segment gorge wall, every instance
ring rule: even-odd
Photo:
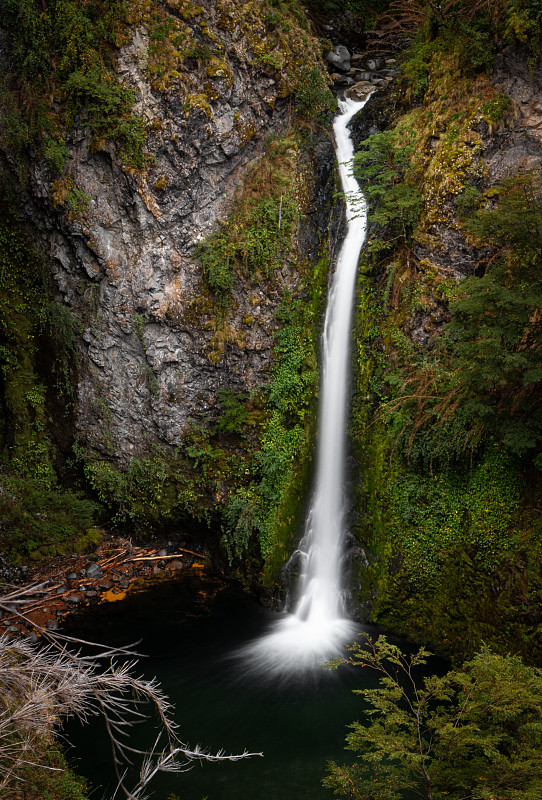
[[[319,45],[301,8],[275,10],[263,3],[135,3],[111,23],[115,33],[114,48],[100,40],[96,21],[82,8],[95,37],[91,48],[74,58],[68,77],[55,65],[75,33],[64,29],[59,9],[49,23],[61,41],[49,43],[45,130],[34,132],[21,88],[36,93],[35,74],[24,81],[25,54],[18,59],[17,18],[5,10],[2,53],[4,81],[2,171],[5,190],[18,198],[18,212],[31,237],[39,241],[46,272],[52,274],[48,303],[69,311],[69,353],[63,345],[65,378],[69,378],[63,402],[53,385],[29,407],[26,391],[16,410],[9,391],[4,392],[4,459],[20,459],[19,476],[35,480],[37,444],[51,487],[74,453],[87,482],[119,522],[166,525],[182,517],[211,520],[238,493],[231,526],[248,515],[247,529],[238,534],[230,554],[243,550],[254,527],[269,543],[281,502],[297,470],[306,474],[313,430],[305,416],[315,394],[318,329],[328,270],[342,211],[333,208],[333,148],[316,121],[334,109]],[[4,372],[9,385],[18,383],[16,344],[12,326],[4,331]],[[40,344],[31,355],[34,386],[51,384],[40,372]],[[55,338],[56,321],[44,332],[43,311],[34,320],[41,337]],[[102,64],[98,84],[94,84],[93,60]],[[26,425],[20,425],[26,403]]]

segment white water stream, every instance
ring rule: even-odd
[[[297,602],[293,613],[284,615],[269,633],[245,648],[242,654],[248,664],[262,672],[301,672],[320,665],[342,653],[345,644],[353,639],[356,625],[347,617],[342,601],[341,563],[345,533],[346,502],[344,477],[351,327],[357,269],[360,252],[366,236],[366,213],[363,197],[349,165],[354,153],[352,140],[347,127],[352,118],[368,101],[340,100],[340,112],[334,120],[335,145],[342,187],[347,199],[346,205],[347,231],[338,259],[329,294],[322,340],[322,370],[318,444],[315,488],[298,554],[302,564],[297,591]]]

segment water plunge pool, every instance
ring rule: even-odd
[[[327,760],[348,761],[351,756],[344,748],[346,725],[362,714],[362,702],[350,689],[376,684],[376,678],[366,670],[343,667],[338,670],[315,669],[302,678],[247,675],[241,663],[231,655],[261,634],[279,615],[266,609],[239,588],[201,574],[187,574],[170,583],[163,583],[118,602],[100,606],[73,620],[66,632],[82,638],[119,646],[142,640],[137,649],[149,657],[141,659],[135,672],[149,678],[156,675],[175,706],[180,738],[192,746],[199,744],[212,751],[241,752],[245,749],[265,755],[238,762],[197,764],[185,774],[160,774],[151,785],[153,799],[164,800],[173,793],[185,800],[296,800],[331,800],[333,794],[321,786]],[[75,768],[97,788],[91,797],[111,796],[115,783],[110,750],[102,720],[93,717],[85,727],[74,721],[65,728],[69,741],[76,747],[71,752]],[[134,739],[149,746],[154,741],[154,726],[147,724],[134,728]]]

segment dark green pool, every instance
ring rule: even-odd
[[[328,759],[348,760],[343,747],[346,724],[360,716],[361,702],[350,690],[373,676],[359,669],[319,670],[302,680],[265,681],[265,676],[241,676],[240,665],[230,654],[259,635],[277,617],[239,589],[201,576],[191,575],[112,604],[96,608],[71,624],[70,631],[81,637],[110,644],[127,644],[142,638],[137,650],[150,656],[141,661],[139,671],[147,677],[157,676],[174,704],[181,738],[191,745],[200,744],[212,750],[223,749],[228,752],[263,751],[265,757],[230,763],[196,765],[184,775],[159,775],[154,784],[153,799],[165,800],[171,792],[186,800],[313,800],[332,798],[332,794],[320,786]],[[97,788],[92,797],[100,798],[114,787],[110,752],[103,725],[97,718],[84,727],[74,722],[67,729],[76,768]],[[144,736],[140,728],[136,737]]]

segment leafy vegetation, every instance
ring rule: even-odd
[[[291,132],[287,136],[279,138],[274,137],[267,141],[265,157],[258,163],[245,182],[242,194],[238,200],[232,213],[219,231],[213,234],[200,245],[199,256],[209,288],[221,303],[227,303],[236,275],[255,282],[272,277],[277,269],[281,267],[290,252],[291,242],[298,211],[293,194],[297,148],[295,133]]]
[[[536,797],[541,791],[542,679],[539,670],[525,666],[517,656],[501,656],[484,649],[458,669],[420,680],[417,669],[426,664],[430,654],[423,648],[409,656],[380,636],[375,642],[366,634],[364,646],[354,645],[349,663],[375,670],[380,677],[378,688],[358,690],[367,707],[365,720],[351,724],[346,746],[358,755],[353,766],[329,765],[330,775],[323,781],[337,796],[357,800],[398,800],[413,793],[424,798],[504,798]]]
[[[254,459],[255,473],[249,487],[241,487],[229,501],[225,514],[226,528],[223,540],[231,561],[235,557],[240,558],[246,548],[253,533],[257,536],[261,553],[264,557],[269,557],[273,549],[285,545],[281,534],[281,521],[280,507],[286,496],[288,488],[303,471],[301,462],[309,455],[311,427],[306,419],[307,413],[312,406],[317,379],[316,342],[317,303],[311,307],[291,298],[285,298],[277,313],[281,326],[276,336],[275,362],[267,395],[267,418],[261,433],[261,446]]]
[[[5,800],[87,800],[88,794],[88,788],[84,779],[73,773],[59,745],[45,739],[39,744],[38,751],[34,757],[39,757],[39,763],[28,763],[19,771],[19,778],[3,789]]]
[[[369,205],[369,218],[372,229],[368,242],[368,248],[371,253],[393,250],[400,244],[404,246],[408,245],[417,226],[420,212],[420,197],[416,182],[416,174],[412,164],[412,156],[414,148],[414,138],[407,126],[399,127],[373,135],[360,144],[360,149],[354,156],[354,173],[361,187]]]
[[[512,3],[487,4],[482,8],[466,1],[433,8],[424,2],[392,7],[411,44],[402,67],[408,91],[395,125],[363,143],[356,168],[369,200],[370,240],[360,287],[357,320],[357,383],[353,417],[354,446],[359,467],[355,502],[357,535],[377,558],[363,568],[362,586],[374,586],[376,598],[362,588],[359,599],[373,604],[373,619],[433,647],[456,659],[472,656],[485,640],[502,653],[511,647],[535,662],[540,653],[539,616],[532,611],[538,601],[541,567],[539,538],[539,422],[541,363],[538,322],[542,300],[537,289],[540,279],[540,191],[538,174],[524,172],[491,186],[481,155],[484,144],[480,131],[511,125],[511,99],[491,87],[484,73],[498,45],[494,32],[513,41],[512,31],[504,32]],[[462,234],[473,262],[469,276],[459,281],[454,261],[443,261],[445,229]],[[486,47],[486,64],[480,63],[482,47]]]
[[[33,562],[57,555],[76,552],[80,553],[98,545],[103,535],[95,526],[101,510],[95,502],[85,497],[82,492],[76,492],[59,488],[45,488],[41,482],[35,479],[11,478],[2,477],[0,481],[0,547],[13,564]]]
[[[296,111],[301,118],[307,120],[313,120],[320,123],[324,122],[337,107],[337,102],[327,85],[321,70],[316,65],[310,68],[304,67],[301,71],[299,82],[295,95],[295,105]]]
[[[538,187],[532,174],[525,174],[507,180],[492,193],[499,199],[467,216],[463,224],[478,241],[495,249],[484,276],[467,278],[461,285],[459,298],[449,305],[452,318],[440,338],[430,361],[420,355],[413,368],[411,359],[398,393],[388,407],[388,416],[412,460],[444,464],[477,452],[492,439],[500,441],[511,454],[536,458],[541,435],[540,390],[542,375],[541,334],[539,320],[542,296],[538,287],[542,273],[541,246],[542,214],[538,200]]]
[[[54,299],[47,279],[43,254],[31,244],[22,226],[6,214],[0,222],[0,437],[2,468],[0,479],[0,548],[15,563],[38,560],[67,552],[82,551],[98,543],[101,535],[95,527],[100,515],[100,507],[79,493],[59,487],[56,467],[57,451],[51,429],[51,413],[58,417],[57,424],[69,430],[70,422],[69,410],[72,399],[75,340],[74,321],[68,309]]]
[[[127,166],[142,167],[145,160],[144,150],[145,132],[143,120],[131,112],[135,97],[134,90],[121,84],[114,72],[114,48],[123,41],[127,25],[126,7],[122,2],[57,0],[45,6],[34,0],[7,0],[0,10],[0,22],[9,35],[16,75],[5,75],[1,101],[6,110],[5,142],[21,154],[26,148],[38,145],[57,173],[62,171],[67,155],[64,136],[77,116],[89,128],[96,142],[111,137],[119,143],[121,158]],[[57,92],[64,99],[61,115],[54,111],[48,102],[48,94]]]

